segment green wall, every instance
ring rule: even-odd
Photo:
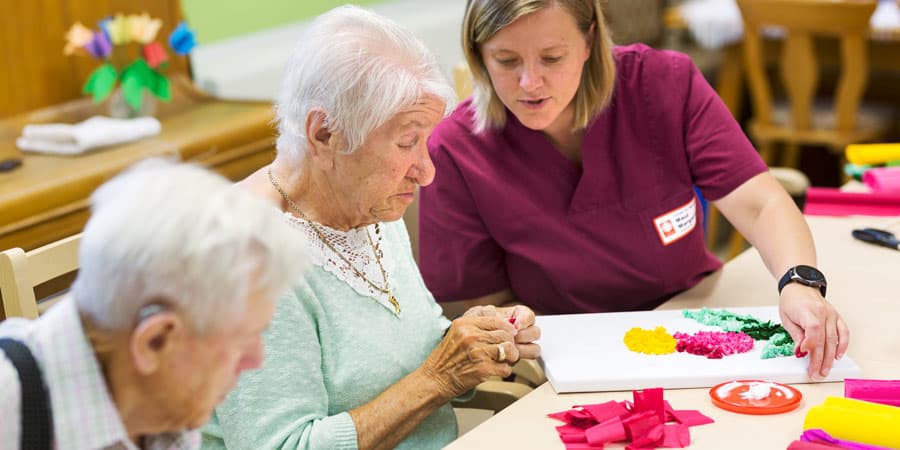
[[[348,2],[339,0],[182,0],[183,11],[190,27],[195,30],[197,43],[206,44],[239,35],[262,30],[294,22],[314,16]],[[353,4],[368,5],[385,1],[386,0],[355,0]]]

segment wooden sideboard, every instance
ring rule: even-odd
[[[172,77],[173,101],[158,104],[156,117],[162,122],[162,132],[155,137],[99,150],[79,156],[57,156],[34,154],[21,154],[15,147],[15,139],[20,135],[24,125],[38,123],[74,123],[105,112],[105,104],[95,105],[88,99],[78,100],[0,120],[0,154],[4,159],[20,158],[22,164],[10,171],[0,172],[0,249],[19,247],[29,250],[81,231],[89,216],[89,195],[102,183],[139,160],[155,156],[169,156],[204,165],[231,179],[240,179],[271,161],[274,156],[275,131],[271,124],[273,113],[271,103],[221,101],[209,96],[193,87],[188,79]]]

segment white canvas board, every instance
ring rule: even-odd
[[[811,383],[807,375],[808,358],[782,357],[767,359],[759,358],[766,341],[756,341],[753,350],[747,353],[726,356],[721,359],[708,359],[702,356],[677,352],[666,355],[649,355],[632,352],[624,344],[623,337],[628,330],[634,327],[649,329],[662,325],[669,332],[722,331],[717,327],[704,326],[695,320],[683,317],[682,310],[538,316],[537,323],[541,328],[541,361],[549,381],[557,393],[575,392],[622,391],[655,387],[671,388],[694,388],[711,387],[722,382],[740,379],[757,379],[789,383]],[[847,355],[836,362],[826,381],[835,381],[861,376],[861,370]],[[780,323],[777,307],[725,308],[731,312]]]

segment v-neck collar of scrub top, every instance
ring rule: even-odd
[[[597,208],[600,204],[596,193],[620,188],[614,180],[597,173],[602,164],[614,164],[615,156],[610,152],[607,114],[602,113],[593,119],[585,130],[581,146],[581,162],[580,166],[560,152],[541,131],[531,129],[522,124],[513,113],[507,110],[508,125],[505,132],[512,143],[525,141],[515,149],[524,158],[532,159],[534,164],[546,166],[550,176],[557,176],[569,186],[567,211],[570,215]]]

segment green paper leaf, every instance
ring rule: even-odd
[[[126,102],[134,111],[138,111],[141,109],[142,99],[142,92],[144,88],[139,76],[134,74],[123,76],[122,83],[122,93]]]
[[[83,93],[92,95],[94,103],[99,103],[103,101],[107,98],[114,88],[116,83],[117,75],[115,68],[111,64],[107,63],[102,65],[93,71],[86,82],[83,88]]]
[[[154,81],[153,75],[153,71],[143,58],[138,58],[135,62],[128,66],[123,72],[122,77],[122,91],[127,103],[136,111],[141,109],[142,98],[144,89],[152,90],[152,85]]]
[[[149,86],[149,88],[153,94],[161,100],[167,102],[171,100],[170,84],[167,78],[157,71],[151,69],[151,74],[152,80]]]
[[[128,66],[123,72],[121,77],[123,94],[125,96],[126,102],[136,110],[141,109],[142,93],[144,89],[148,90],[154,95],[163,101],[167,101],[171,100],[170,84],[167,78],[159,72],[151,68],[143,58],[138,58],[135,62]]]

